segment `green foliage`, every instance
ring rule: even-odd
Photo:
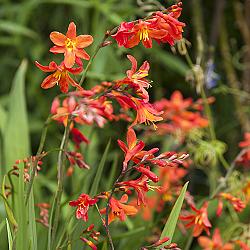
[[[185,196],[186,191],[188,186],[188,181],[183,187],[177,200],[176,201],[174,206],[165,225],[160,238],[162,239],[165,237],[169,237],[169,241],[167,242],[171,243],[175,230],[180,213]]]

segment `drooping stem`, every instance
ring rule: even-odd
[[[51,121],[51,115],[49,115],[44,124],[39,145],[34,162],[32,162],[32,168],[30,178],[30,180],[27,187],[25,199],[25,204],[27,205],[30,195],[34,181],[35,176],[37,168],[38,160],[39,162],[39,157],[41,154],[43,150],[47,134],[48,126]]]
[[[70,126],[72,121],[72,117],[70,115],[68,119],[67,125],[65,128],[63,137],[61,142],[60,149],[58,156],[57,167],[58,170],[57,175],[58,182],[57,185],[57,189],[54,200],[50,216],[53,217],[54,215],[54,217],[53,221],[51,218],[49,237],[51,233],[51,240],[50,244],[53,244],[55,240],[56,233],[59,222],[60,214],[60,206],[63,189],[63,184],[65,168],[65,153],[64,153],[67,149],[70,131]],[[49,248],[50,250],[50,246],[48,246]]]

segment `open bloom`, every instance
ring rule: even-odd
[[[194,226],[193,231],[193,235],[194,237],[198,237],[202,232],[204,230],[206,231],[207,235],[210,235],[209,227],[210,229],[212,226],[209,220],[208,221],[208,216],[207,212],[208,202],[205,202],[201,208],[202,209],[198,209],[191,205],[191,209],[196,213],[185,216],[181,216],[180,219],[185,221],[189,221],[189,223],[185,225],[187,229],[193,226]]]
[[[112,36],[117,42],[119,46],[123,46],[127,48],[131,48],[137,45],[142,42],[143,46],[147,48],[152,48],[152,40],[163,43],[169,43],[172,47],[176,40],[180,40],[182,37],[183,28],[185,24],[177,20],[180,15],[182,10],[180,2],[178,5],[174,5],[168,9],[169,13],[164,15],[162,12],[158,12],[154,13],[153,17],[146,20],[137,20],[134,22],[122,22],[116,33]]]
[[[216,228],[213,235],[212,239],[209,239],[211,238],[205,236],[201,236],[198,238],[198,242],[200,246],[201,246],[203,250],[233,250],[234,248],[233,244],[229,243],[223,244],[220,234],[220,232],[218,228]]]
[[[82,35],[76,36],[76,25],[72,22],[71,22],[68,27],[68,32],[67,30],[66,36],[63,34],[59,32],[53,31],[55,32],[51,32],[50,37],[51,41],[56,45],[49,50],[55,54],[60,53],[64,53],[64,63],[67,68],[69,68],[73,67],[74,63],[75,63],[76,57],[81,58],[85,60],[89,60],[89,56],[83,48],[84,48],[90,45],[93,41],[93,37],[90,35]]]
[[[42,88],[45,89],[51,88],[55,86],[56,84],[60,86],[60,90],[64,93],[67,93],[69,84],[79,89],[80,90],[82,90],[82,87],[70,77],[69,73],[75,74],[79,74],[82,70],[82,65],[79,61],[78,63],[79,67],[73,68],[67,68],[63,62],[59,65],[57,65],[54,61],[50,62],[49,66],[44,66],[39,63],[36,61],[35,63],[37,67],[43,71],[44,72],[53,72],[53,73],[46,77],[43,81],[41,85]]]
[[[130,180],[117,183],[117,185],[121,187],[122,188],[133,188],[137,193],[137,205],[139,206],[142,204],[146,204],[145,201],[145,193],[149,191],[150,187],[148,184],[148,177],[144,175],[141,176],[141,177],[135,180]]]
[[[126,194],[122,196],[120,200],[118,200],[112,197],[110,200],[109,206],[109,210],[108,223],[109,224],[114,220],[117,218],[118,218],[122,221],[124,221],[126,219],[126,215],[134,215],[136,214],[138,210],[133,206],[124,204],[125,203],[128,201],[128,197]],[[106,213],[106,208],[104,209],[102,209],[101,212],[102,214]]]
[[[126,170],[128,162],[138,153],[143,149],[145,145],[143,141],[141,141],[137,142],[137,138],[135,133],[133,129],[131,127],[127,132],[127,145],[123,142],[119,140],[118,139],[118,144],[125,154],[125,158],[123,162],[123,170]]]
[[[71,201],[69,203],[70,206],[77,207],[76,213],[76,217],[77,219],[81,219],[85,221],[89,220],[88,219],[88,213],[89,207],[94,205],[98,200],[97,198],[93,198],[93,199],[88,195],[83,193],[83,194],[80,195],[77,200]]]

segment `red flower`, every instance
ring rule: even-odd
[[[139,141],[137,144],[137,140],[136,135],[133,129],[131,127],[127,132],[127,145],[123,142],[119,140],[118,141],[119,146],[123,151],[125,154],[125,158],[123,162],[123,171],[125,171],[127,167],[128,162],[138,153],[143,149],[145,145],[143,141]]]
[[[163,118],[158,115],[161,115],[162,113],[155,110],[153,106],[149,103],[146,103],[142,100],[132,97],[131,98],[135,105],[134,104],[134,108],[137,112],[137,115],[134,121],[131,125],[131,127],[137,124],[145,123],[148,125],[150,125],[150,121],[151,122],[156,130],[157,126],[154,124],[155,122],[163,120]]]
[[[232,195],[228,193],[218,193],[219,201],[217,212],[217,216],[220,216],[222,212],[223,207],[223,203],[221,199],[223,199],[227,200],[232,204],[235,211],[237,212],[241,212],[245,209],[246,205],[241,199],[237,198]]]
[[[201,208],[202,209],[198,209],[191,205],[191,209],[196,213],[185,216],[181,216],[180,219],[185,221],[189,221],[189,223],[185,225],[188,228],[194,226],[193,231],[193,235],[194,237],[198,237],[202,232],[204,230],[206,231],[207,235],[210,235],[209,228],[213,227],[208,219],[208,215],[207,212],[208,202],[205,202]]]
[[[137,193],[137,205],[139,206],[142,204],[146,204],[145,201],[145,193],[149,191],[150,187],[148,184],[148,177],[144,175],[141,175],[141,177],[135,180],[123,181],[116,184],[122,188],[133,188]]]
[[[152,48],[152,40],[156,40],[157,42],[168,43],[171,45],[174,45],[175,41],[181,39],[182,37],[183,28],[185,24],[177,20],[181,13],[182,8],[180,3],[179,6],[175,5],[168,9],[171,12],[168,14],[164,14],[161,12],[156,12],[153,17],[144,21],[142,20],[138,20],[135,22],[128,22],[130,23],[123,22],[118,29],[116,34],[112,35],[112,36],[117,42],[119,46],[123,46],[127,48],[131,48],[137,45],[141,42],[147,48]]]
[[[94,198],[93,200],[89,195],[83,193],[83,194],[80,195],[77,200],[71,201],[69,203],[70,206],[77,207],[76,213],[76,217],[77,219],[81,219],[85,221],[89,220],[88,219],[88,213],[89,207],[95,205],[93,204],[97,203],[98,199]]]
[[[243,148],[248,147],[250,147],[250,133],[246,133],[245,132],[244,137],[245,140],[240,142],[239,145],[239,147]]]
[[[213,235],[212,239],[209,238],[205,236],[201,236],[198,238],[198,242],[202,249],[205,250],[232,250],[234,249],[233,244],[229,243],[223,244],[220,234],[220,232],[218,228],[216,228]]]
[[[79,89],[80,90],[82,90],[82,87],[70,77],[69,73],[75,74],[79,74],[82,70],[82,64],[78,62],[79,67],[75,68],[68,68],[62,63],[58,66],[54,61],[50,62],[49,66],[44,66],[39,63],[36,61],[35,63],[38,68],[45,72],[55,72],[48,76],[44,79],[41,85],[42,88],[46,89],[54,87],[57,84],[59,84],[60,88],[63,93],[67,93],[69,84]]]
[[[71,129],[72,139],[76,145],[77,150],[78,149],[80,148],[80,144],[83,142],[86,142],[84,143],[89,144],[89,140],[81,133],[81,131],[75,128],[73,128]]]
[[[149,167],[139,166],[135,168],[137,171],[145,175],[151,180],[156,183],[157,182],[159,181],[159,177],[154,173],[151,171]]]
[[[114,220],[117,218],[118,218],[122,221],[124,221],[126,219],[126,215],[135,215],[138,211],[134,206],[123,204],[127,202],[128,198],[128,197],[126,194],[122,196],[120,200],[117,200],[114,198],[113,197],[110,199],[109,208],[108,224],[109,224]],[[104,214],[106,213],[106,208],[105,208],[101,210],[101,213]]]
[[[68,32],[67,30],[66,36],[63,34],[59,32],[51,32],[50,37],[51,41],[56,45],[51,48],[50,51],[56,54],[59,53],[64,53],[65,58],[64,59],[64,63],[67,68],[72,68],[75,62],[76,58],[76,57],[81,58],[87,60],[90,58],[88,54],[82,49],[90,45],[93,41],[93,37],[90,35],[82,35],[76,36],[76,25],[72,22],[71,22],[68,27]]]

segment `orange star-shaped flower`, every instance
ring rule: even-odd
[[[64,63],[67,68],[71,68],[74,65],[76,57],[77,57],[81,58],[85,60],[89,60],[91,58],[90,57],[83,48],[88,47],[93,41],[93,37],[90,35],[82,35],[76,36],[76,26],[73,21],[68,25],[68,30],[65,36],[64,34],[55,31],[50,33],[50,37],[51,41],[55,44],[50,50],[51,52],[56,54],[59,53],[64,53],[65,58],[64,59]]]

